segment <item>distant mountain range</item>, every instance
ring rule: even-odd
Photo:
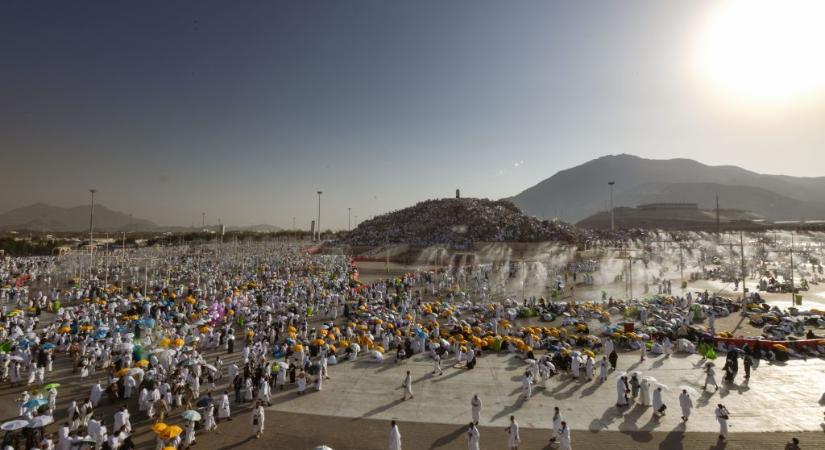
[[[90,215],[90,206],[60,207],[38,203],[32,205],[14,209],[0,215],[0,230],[20,230],[54,232],[77,232],[89,229]],[[105,231],[150,231],[158,229],[158,225],[150,221],[133,217],[127,214],[109,209],[102,205],[95,205],[94,218],[96,230]]]
[[[89,206],[59,207],[40,203],[18,208],[0,214],[0,230],[32,231],[39,232],[80,232],[89,230]],[[184,232],[194,230],[189,227],[177,227],[158,225],[148,220],[136,218],[126,213],[111,210],[102,205],[95,205],[94,219],[95,229],[104,232],[156,232],[163,231]],[[274,232],[281,230],[278,226],[264,224],[246,226],[227,226],[227,231]],[[212,225],[211,229],[218,229]]]
[[[825,219],[825,177],[809,178],[759,174],[734,166],[710,166],[688,159],[653,160],[625,154],[602,157],[560,172],[511,198],[525,213],[542,218],[557,218],[574,223],[609,208],[609,181],[614,181],[614,205],[634,207],[644,203],[678,202],[698,203],[701,209],[714,209],[717,194],[721,208],[732,208],[750,211],[756,215],[771,220]]]

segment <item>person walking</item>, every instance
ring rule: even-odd
[[[801,448],[799,445],[799,439],[794,437],[795,438],[792,438],[791,442],[787,443],[785,447],[785,450],[801,450]]]
[[[468,450],[480,450],[480,434],[478,429],[475,424],[471,422],[468,429]]]
[[[402,402],[403,401],[414,398],[412,390],[412,379],[410,371],[408,370],[404,379],[402,386],[404,389],[404,393],[402,398]]]
[[[745,380],[749,380],[753,363],[753,359],[747,354],[743,356],[743,363],[745,374],[744,378]]]
[[[607,358],[603,356],[603,358],[599,361],[598,366],[599,364],[599,378],[601,383],[603,383],[607,380],[608,370],[608,364]]]
[[[482,402],[478,395],[474,394],[473,398],[471,400],[471,406],[472,422],[478,426],[480,419],[480,414],[482,407]]]
[[[228,391],[224,391],[224,392],[219,401],[218,408],[218,420],[225,419],[229,421],[232,421],[229,399],[228,395]]]
[[[706,390],[708,385],[711,384],[715,386],[715,391],[719,390],[719,387],[716,381],[715,374],[712,363],[708,363],[705,367],[706,378],[703,390]]]
[[[262,401],[258,401],[256,406],[252,412],[251,418],[253,430],[256,439],[259,439],[262,435],[264,429],[265,417],[265,413]]]
[[[617,394],[617,400],[616,407],[623,407],[628,405],[628,400],[627,395],[630,390],[629,389],[627,383],[627,376],[621,376],[617,378],[616,388]]]
[[[401,435],[399,429],[395,420],[391,420],[391,428],[389,437],[389,441],[388,450],[401,450]]]
[[[719,423],[720,427],[720,431],[719,440],[724,442],[726,440],[728,432],[728,428],[729,412],[723,404],[718,404],[715,413],[716,418]]]
[[[518,450],[518,446],[520,442],[519,426],[516,421],[514,416],[510,416],[510,424],[505,430],[508,434],[508,450]]]
[[[554,407],[553,423],[552,425],[550,442],[556,442],[560,438],[561,432],[561,424],[564,423],[563,417],[560,413],[559,407]]]
[[[657,386],[653,393],[653,410],[654,408],[653,417],[660,417],[664,415],[667,407],[663,402],[662,393],[662,386]]]
[[[566,421],[561,421],[560,438],[560,450],[572,450],[571,432],[567,425]]]
[[[682,418],[683,422],[687,422],[689,418],[693,404],[692,400],[686,389],[683,389],[679,397],[679,402],[682,414]]]
[[[436,352],[433,357],[433,361],[434,367],[432,374],[433,375],[443,375],[443,371],[441,365],[441,358]]]

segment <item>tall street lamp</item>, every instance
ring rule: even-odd
[[[351,231],[351,208],[348,208],[348,231]]]
[[[90,274],[89,282],[91,285],[94,263],[94,243],[93,239],[94,211],[94,197],[97,190],[95,189],[90,189],[89,191],[91,195],[90,212],[90,244],[89,242],[90,249],[90,268],[89,266]]]
[[[614,214],[613,193],[615,182],[616,181],[609,181],[608,184],[610,188],[610,214],[611,232],[615,232]]]
[[[321,239],[321,225],[320,221],[321,211],[321,199],[322,191],[318,190],[320,191],[317,191],[318,199],[318,204],[317,225],[318,229],[317,240],[320,241]]]

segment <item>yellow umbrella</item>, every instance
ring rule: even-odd
[[[63,326],[58,329],[58,331],[59,333],[64,334],[70,332],[70,327],[68,326]]]
[[[183,346],[184,342],[185,341],[181,338],[176,338],[173,342],[176,347],[180,347]]]
[[[167,347],[170,345],[171,341],[168,337],[165,337],[161,339],[158,345],[161,347]]]
[[[183,430],[182,428],[176,425],[173,425],[166,428],[160,435],[165,439],[169,439],[174,438],[182,434]]]
[[[137,367],[145,368],[146,367],[149,365],[149,361],[144,359],[136,362],[135,365]]]
[[[129,368],[122,368],[115,374],[119,377],[122,377],[127,375],[129,372]]]
[[[151,428],[155,433],[159,434],[161,433],[168,428],[167,424],[162,422],[158,422],[154,424],[153,424]]]

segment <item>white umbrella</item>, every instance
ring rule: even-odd
[[[47,415],[43,415],[35,417],[30,421],[28,426],[31,428],[40,428],[50,424],[54,422],[53,416]]]
[[[321,445],[321,446],[316,447],[313,449],[311,450],[333,450],[332,448],[325,445]]]
[[[207,364],[202,364],[205,368],[214,372],[217,372],[218,368],[213,365]]]
[[[0,430],[9,431],[13,431],[24,428],[29,426],[29,422],[24,420],[16,419],[18,420],[12,420],[4,423],[0,426]]]
[[[283,369],[288,369],[289,367],[289,366],[286,362],[280,361],[279,360],[276,364]]]
[[[688,395],[691,399],[695,401],[700,398],[700,395],[698,391],[694,388],[689,386],[684,385],[679,386],[680,392],[683,390],[686,391]]]

